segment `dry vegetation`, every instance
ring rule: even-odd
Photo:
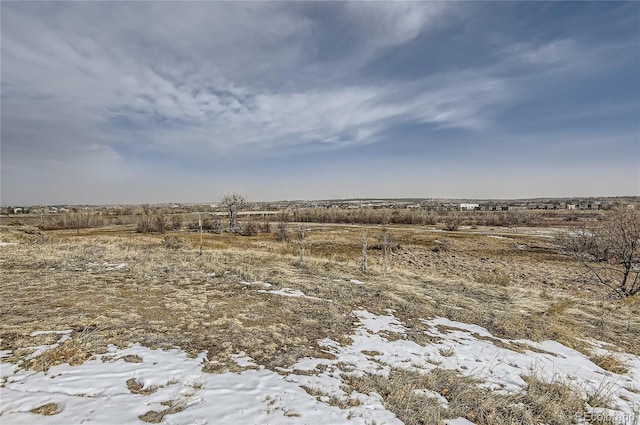
[[[153,348],[179,347],[194,355],[208,349],[207,372],[237,371],[240,367],[229,356],[242,351],[268,369],[288,368],[303,356],[330,357],[315,341],[328,337],[346,344],[355,327],[351,312],[362,307],[379,315],[391,308],[408,328],[407,338],[423,345],[430,341],[420,320],[438,316],[485,327],[497,338],[543,340],[552,339],[583,352],[607,370],[622,371],[625,366],[612,357],[594,355],[585,340],[592,338],[612,344],[620,350],[640,356],[637,334],[640,327],[640,303],[636,296],[622,301],[609,298],[576,264],[556,252],[553,239],[486,228],[455,232],[436,231],[419,225],[387,226],[395,241],[389,249],[388,274],[383,271],[383,247],[373,241],[382,228],[370,225],[367,273],[362,272],[362,225],[305,224],[304,262],[300,261],[300,241],[276,241],[270,232],[247,237],[228,233],[204,235],[203,253],[199,256],[199,234],[170,231],[165,235],[133,233],[131,227],[114,226],[91,229],[43,231],[27,226],[3,226],[0,240],[15,244],[0,246],[0,332],[2,350],[13,350],[9,362],[28,355],[32,346],[55,343],[51,335],[29,336],[33,331],[73,329],[68,340],[25,366],[43,372],[55,364],[82,362],[113,344],[123,347],[135,342]],[[377,376],[345,377],[347,384],[361,393],[378,392],[388,408],[408,424],[435,424],[443,418],[461,416],[478,423],[539,423],[543,417],[548,423],[571,423],[570,413],[583,409],[583,404],[569,386],[557,382],[545,383],[527,376],[528,390],[511,397],[495,395],[451,371],[438,370],[426,375],[394,369],[387,379]],[[270,289],[295,288],[310,298],[287,298],[257,291],[271,285]],[[422,399],[415,389],[428,389],[444,396],[450,404],[447,411],[431,399]],[[139,419],[158,423],[163,416],[178,411],[181,406],[170,403],[164,412],[150,412]],[[132,379],[130,391],[150,391]],[[350,278],[365,281],[365,285],[349,284]],[[56,410],[44,405],[41,414]]]

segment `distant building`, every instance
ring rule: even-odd
[[[478,209],[479,209],[479,204],[464,203],[460,203],[462,204],[459,204],[459,210],[462,211],[474,211]]]

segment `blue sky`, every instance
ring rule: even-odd
[[[141,2],[2,2],[1,88],[2,204],[185,202],[213,202],[224,193],[238,190],[254,200],[377,197],[517,198],[532,197],[640,195],[640,3],[624,2]]]

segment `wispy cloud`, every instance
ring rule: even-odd
[[[84,165],[94,163],[125,176],[150,157],[176,158],[185,163],[228,158],[283,158],[315,152],[346,152],[365,145],[397,143],[403,127],[424,128],[422,136],[446,145],[448,134],[481,144],[513,137],[524,139],[522,132],[548,128],[586,116],[598,115],[602,101],[629,106],[619,110],[626,118],[639,101],[635,98],[594,93],[594,85],[571,88],[576,81],[621,75],[639,65],[624,54],[639,46],[638,38],[606,37],[594,44],[593,37],[583,37],[585,28],[572,27],[551,35],[554,23],[545,21],[546,32],[536,37],[518,37],[518,31],[482,26],[481,7],[439,2],[255,3],[207,2],[39,3],[2,3],[2,149],[3,175],[14,181],[34,168],[76,176],[88,171]],[[474,23],[466,33],[450,26]],[[623,138],[635,131],[627,117],[627,124]],[[529,115],[545,121],[522,124]],[[545,102],[545,93],[553,94],[554,102]],[[448,49],[464,48],[465,56]],[[374,74],[386,62],[385,73]]]
[[[376,142],[375,136],[394,120],[415,121],[462,128],[480,126],[486,119],[480,111],[492,103],[503,100],[501,82],[477,77],[463,82],[456,78],[429,79],[399,86],[393,82],[371,86],[322,86],[323,75],[333,73],[336,61],[316,70],[307,84],[297,82],[297,70],[285,70],[295,62],[304,67],[299,48],[312,29],[308,18],[266,6],[233,8],[233,27],[226,15],[231,13],[227,4],[189,6],[185,14],[188,28],[183,24],[173,25],[173,9],[156,3],[148,11],[155,25],[148,29],[140,22],[132,22],[128,5],[100,22],[125,20],[117,27],[94,32],[86,23],[86,16],[72,16],[85,11],[72,9],[55,15],[59,20],[39,20],[21,10],[7,12],[13,24],[21,26],[20,37],[10,35],[4,39],[3,54],[10,63],[5,72],[8,89],[4,98],[9,110],[30,129],[33,143],[43,144],[34,127],[44,127],[48,138],[63,138],[65,142],[85,147],[90,133],[101,134],[100,143],[110,147],[110,139],[126,137],[123,127],[135,130],[129,143],[138,144],[137,149],[184,155],[233,154],[247,152],[262,152],[293,145],[334,146]],[[396,5],[385,3],[348,4],[344,8],[363,50],[370,56],[375,50],[401,44],[414,38],[443,10],[445,6],[414,3]],[[280,85],[264,86],[256,71],[274,74],[282,72]],[[196,59],[186,63],[176,60],[177,55]],[[66,154],[56,142],[53,154]],[[38,112],[24,96],[37,100]],[[284,49],[277,46],[289,40],[295,40]],[[62,135],[51,131],[57,127],[66,130]],[[359,59],[361,67],[366,64],[366,55]],[[268,26],[263,25],[263,19],[272,19]],[[67,134],[71,128],[77,137]]]

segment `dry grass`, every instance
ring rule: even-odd
[[[147,395],[151,394],[157,391],[157,387],[153,386],[152,387],[144,388],[143,384],[142,384],[134,378],[131,378],[126,381],[127,388],[132,394]]]
[[[71,339],[57,347],[46,351],[40,355],[28,361],[25,366],[26,368],[44,372],[48,371],[50,367],[66,363],[73,366],[82,364],[92,356],[87,350],[87,348],[82,346],[78,341]]]
[[[166,405],[169,407],[159,412],[154,411],[150,411],[143,414],[138,417],[141,421],[149,423],[161,423],[165,416],[170,414],[174,414],[184,410],[184,405],[179,402],[168,401],[161,404]]]
[[[628,368],[626,364],[618,359],[615,355],[611,354],[604,355],[598,355],[590,357],[590,359],[593,363],[606,370],[618,374],[624,374],[628,372]]]
[[[527,383],[526,387],[520,391],[509,395],[501,395],[488,389],[478,386],[478,382],[470,378],[460,376],[453,370],[436,369],[426,374],[399,369],[392,369],[389,376],[375,375],[366,375],[360,378],[350,375],[343,375],[343,379],[348,383],[348,390],[366,394],[376,393],[380,395],[386,408],[394,412],[402,422],[408,425],[419,425],[440,424],[443,420],[463,417],[474,423],[482,424],[503,425],[551,423],[561,425],[574,423],[575,414],[585,412],[585,401],[577,390],[562,382],[545,382],[533,376],[523,377]],[[445,405],[432,394],[438,394],[446,399]]]
[[[202,370],[213,373],[242,370],[230,356],[242,351],[266,368],[289,367],[302,357],[332,358],[315,341],[328,337],[347,345],[357,325],[351,312],[363,308],[379,315],[391,308],[407,328],[407,335],[388,335],[425,344],[438,341],[424,332],[429,328],[420,320],[438,316],[486,327],[496,338],[541,340],[552,339],[590,355],[589,338],[605,341],[627,352],[640,355],[637,332],[640,327],[640,303],[638,298],[622,301],[603,300],[597,287],[578,285],[580,273],[559,256],[554,256],[546,241],[519,235],[529,248],[520,250],[513,239],[493,239],[480,233],[448,232],[449,249],[432,252],[442,234],[416,226],[390,226],[401,247],[391,254],[390,276],[383,278],[379,251],[369,251],[369,274],[359,272],[361,226],[309,225],[305,266],[300,264],[296,245],[275,242],[272,235],[242,236],[206,235],[202,257],[198,255],[198,235],[178,232],[182,247],[167,249],[163,236],[132,234],[117,228],[39,233],[30,228],[2,229],[2,240],[20,244],[0,247],[0,344],[3,350],[12,350],[11,362],[32,353],[34,346],[55,343],[57,336],[28,336],[36,330],[74,330],[64,344],[34,359],[27,367],[44,371],[59,363],[79,364],[95,354],[104,353],[109,343],[124,347],[135,341],[151,348],[180,347],[192,355],[208,350],[208,360]],[[554,394],[551,387],[537,393],[542,386],[530,377],[528,395],[518,400],[531,408],[519,413],[502,398],[481,389],[475,383],[442,370],[426,376],[394,370],[389,378],[369,377],[351,386],[387,394],[385,404],[408,423],[433,423],[454,413],[480,423],[531,423],[530,418],[541,418],[544,403],[535,401]],[[411,391],[422,388],[449,393],[447,414],[434,401]],[[271,289],[294,288],[313,298],[288,298],[261,292],[267,282]],[[170,411],[148,412],[141,421],[161,420]],[[612,371],[623,371],[610,359],[593,359]],[[532,347],[511,345],[507,348],[522,352]],[[333,401],[341,407],[350,403],[347,399]],[[365,285],[351,284],[350,279],[363,280]]]
[[[48,403],[46,404],[30,410],[30,412],[41,415],[46,416],[50,416],[54,415],[58,413],[58,405],[55,403]]]
[[[476,279],[478,283],[495,285],[506,286],[510,284],[511,280],[510,276],[500,269],[494,269],[489,272],[485,272],[479,273]]]

